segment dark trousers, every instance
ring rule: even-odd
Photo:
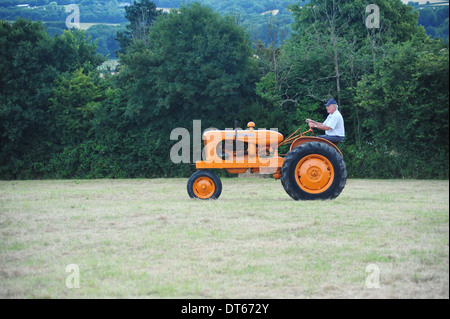
[[[343,142],[345,137],[341,136],[322,135],[317,136],[317,137],[325,139],[335,144],[337,144]]]

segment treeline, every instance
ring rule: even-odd
[[[211,8],[215,11],[223,15],[228,15],[232,16],[236,19],[237,23],[245,27],[253,42],[260,40],[266,44],[270,44],[281,45],[287,38],[290,32],[290,27],[293,22],[292,14],[287,7],[295,3],[303,6],[311,0],[298,1],[288,0],[251,0],[247,1],[235,0],[199,0],[198,2]],[[159,8],[178,8],[187,2],[183,0],[156,0],[155,3]]]
[[[440,38],[444,40],[448,43],[449,31],[449,9],[448,5],[446,6],[436,6],[432,7],[428,6],[422,7],[416,7],[419,11],[419,24],[425,27],[427,34],[434,38]]]
[[[440,40],[431,39],[418,24],[418,14],[399,0],[373,0],[385,15],[379,28],[368,29],[365,23],[367,0],[315,1],[303,7],[292,6],[292,36],[281,46],[271,46],[260,42],[254,47],[246,30],[234,16],[223,16],[207,6],[195,2],[169,14],[161,14],[154,3],[144,0],[126,9],[128,27],[117,35],[121,44],[120,67],[117,75],[100,77],[97,68],[104,60],[83,31],[66,31],[61,35],[49,36],[42,23],[20,19],[13,23],[2,21],[0,25],[0,116],[0,179],[48,178],[95,178],[176,177],[189,176],[195,169],[193,165],[171,163],[169,153],[176,141],[169,139],[173,128],[182,127],[192,132],[192,120],[202,120],[202,128],[232,128],[236,119],[241,127],[254,120],[259,128],[278,128],[285,136],[301,126],[306,129],[305,118],[324,120],[327,114],[322,104],[329,98],[337,99],[346,122],[347,138],[341,146],[350,177],[371,178],[449,178],[449,111],[449,48]]]
[[[82,1],[64,0],[36,0],[26,1],[29,7],[17,7],[24,2],[16,0],[7,0],[0,3],[0,19],[13,21],[18,17],[34,20],[46,21],[50,28],[50,34],[63,33],[66,18],[70,14],[65,11],[65,5],[76,3],[80,8],[80,23],[123,23],[127,21],[125,17],[125,6],[133,3],[134,0],[126,0],[122,1],[112,0],[99,1],[89,0]],[[280,31],[275,42],[280,45],[290,32],[289,27],[293,21],[287,6],[296,1],[289,0],[258,0],[248,1],[220,0],[216,1],[200,0],[200,2],[212,8],[218,13],[233,15],[241,25],[245,26],[251,35],[253,41],[260,39],[267,44],[273,42],[273,32],[267,24],[268,20],[275,21],[279,26]],[[109,26],[109,29],[95,30],[90,35],[101,42],[110,41],[111,35],[117,31],[117,27]],[[177,8],[190,1],[178,0],[154,1],[159,8]],[[100,42],[98,51],[102,53],[115,45],[107,46]],[[276,19],[270,15],[269,10],[277,10]],[[109,50],[108,55],[115,57],[115,51]],[[61,24],[58,31],[56,25]],[[307,0],[300,3],[307,3]]]
[[[253,14],[253,13],[260,14],[270,10],[278,9],[285,10],[287,6],[292,4],[294,2],[291,0],[250,0],[246,1],[236,0],[200,0],[199,3],[212,7],[216,11],[222,13],[226,13],[233,14],[234,12],[238,13]],[[178,8],[182,5],[190,1],[178,0],[154,0],[155,4],[159,7],[168,8]],[[304,4],[309,3],[309,0],[304,1],[300,1]]]
[[[12,21],[19,17],[27,19],[45,21],[54,21],[65,22],[68,15],[65,10],[65,6],[74,3],[78,4],[80,11],[80,22],[85,23],[121,23],[126,22],[124,15],[124,8],[120,6],[118,1],[114,0],[99,1],[91,0],[83,0],[79,1],[69,0],[32,0],[26,1],[10,0],[0,1],[0,19],[3,19]],[[27,4],[27,7],[17,7],[22,4]]]
[[[30,6],[25,8],[16,6],[25,2],[17,0],[5,0],[0,3],[0,19],[13,21],[18,17],[44,21],[50,34],[62,34],[65,29],[65,21],[69,13],[65,13],[65,6],[74,2],[80,7],[80,23],[123,24],[119,26],[96,26],[89,28],[87,35],[98,41],[98,52],[110,58],[115,58],[118,50],[118,42],[114,40],[115,34],[124,30],[127,20],[125,16],[125,6],[131,4],[135,0],[107,0],[103,1],[91,0],[55,0],[37,0],[25,1]],[[217,12],[223,15],[227,14],[233,16],[239,25],[245,27],[253,43],[261,41],[267,45],[282,45],[289,36],[294,19],[289,7],[293,4],[304,6],[309,0],[302,1],[288,0],[251,0],[247,1],[235,0],[198,0],[198,2],[212,8]],[[411,6],[419,12],[419,24],[424,26],[427,34],[434,38],[441,38],[448,44],[448,6],[433,6],[429,4],[420,5],[416,2],[409,2]],[[155,5],[160,8],[178,8],[182,5],[193,1],[179,0],[154,0]]]

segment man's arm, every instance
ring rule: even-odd
[[[310,128],[317,128],[322,130],[327,131],[331,129],[331,127],[327,126],[322,123],[309,119],[306,120],[306,121],[309,125]]]

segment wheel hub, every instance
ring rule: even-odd
[[[304,190],[311,193],[319,193],[324,191],[330,187],[334,178],[334,172],[333,167],[329,160],[323,156],[316,154],[312,154],[314,155],[307,156],[301,160],[299,162],[296,168],[296,180],[299,186]]]
[[[214,182],[209,178],[207,177],[199,177],[194,183],[193,188],[194,192],[199,198],[203,198],[203,199],[211,197],[214,194],[215,188]]]

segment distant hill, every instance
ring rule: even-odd
[[[103,24],[87,30],[88,34],[94,39],[98,40],[99,52],[114,58],[114,52],[117,48],[117,44],[114,39],[115,33],[122,28],[127,21],[125,17],[125,7],[132,4],[132,0],[40,0],[1,0],[0,5],[0,19],[12,21],[19,17],[35,20],[45,21],[50,34],[62,33],[65,26],[65,22],[69,14],[65,10],[67,5],[75,3],[80,7],[80,21],[84,26]],[[293,0],[194,0],[210,7],[222,14],[229,14],[235,16],[239,24],[247,28],[253,42],[260,40],[267,44],[272,44],[268,24],[275,21],[279,28],[279,37],[275,44],[279,45],[287,38],[290,32],[290,26],[293,22],[292,16],[288,9],[289,5],[300,3],[305,6],[310,0],[303,1]],[[448,0],[420,0],[412,1],[402,0],[405,4],[409,2],[420,14],[419,23],[424,26],[429,35],[436,38],[441,38],[448,42]],[[178,8],[183,4],[195,1],[193,0],[153,0],[157,7],[169,12],[169,9]]]
[[[124,15],[124,8],[128,5],[132,4],[133,0],[104,0],[100,1],[94,0],[2,0],[0,3],[0,19],[14,20],[18,16],[33,19],[39,19],[47,21],[58,21],[66,16],[65,9],[66,5],[74,3],[80,7],[81,19],[84,22],[103,22],[116,23],[125,22]],[[211,7],[218,12],[225,14],[257,14],[261,15],[266,12],[277,9],[279,14],[283,14],[286,10],[287,6],[299,2],[305,4],[310,0],[300,1],[292,0],[197,0],[195,1]],[[178,8],[182,5],[194,1],[178,0],[155,0],[154,3],[161,8]]]

